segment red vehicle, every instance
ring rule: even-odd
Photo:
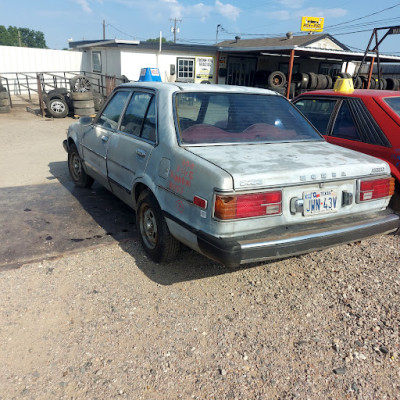
[[[392,199],[391,206],[395,211],[400,211],[400,92],[394,91],[358,89],[347,93],[333,90],[313,91],[301,94],[292,101],[325,138],[328,142],[368,154],[382,159],[389,163],[392,174],[396,180],[396,192]]]

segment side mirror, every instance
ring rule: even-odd
[[[92,117],[88,116],[82,116],[81,118],[80,116],[79,122],[81,125],[86,126],[90,125],[91,124],[93,120]]]

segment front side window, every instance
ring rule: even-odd
[[[332,136],[340,138],[359,141],[361,139],[355,124],[348,105],[345,100],[342,104],[336,119],[332,133]]]
[[[142,137],[148,140],[155,141],[155,106],[154,95],[149,93],[137,92],[133,94],[133,95],[129,103],[121,123],[121,131],[140,137]]]
[[[336,100],[326,99],[310,99],[305,98],[298,100],[295,104],[296,106],[307,118],[317,129],[321,134],[327,134],[328,125],[330,120],[331,115],[336,104]]]
[[[119,120],[122,113],[124,109],[130,93],[129,91],[117,91],[108,103],[106,107],[103,111],[97,120],[97,124],[109,129],[117,129]]]
[[[400,97],[387,97],[389,98],[385,98],[384,100],[395,113],[400,116]]]
[[[254,143],[287,142],[303,140],[324,140],[319,135],[296,109],[287,100],[280,96],[272,95],[244,94],[234,93],[177,93],[175,99],[177,123],[181,144],[201,144],[244,143],[249,144]]]

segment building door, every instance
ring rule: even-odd
[[[227,74],[226,83],[229,85],[254,86],[254,80],[257,64],[257,58],[251,58],[229,57],[228,62]]]

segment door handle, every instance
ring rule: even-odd
[[[101,139],[103,142],[107,142],[109,139],[109,137],[105,135],[104,134],[101,138]]]
[[[137,149],[136,152],[136,153],[139,157],[144,158],[146,156],[146,152],[145,151],[141,149]]]

